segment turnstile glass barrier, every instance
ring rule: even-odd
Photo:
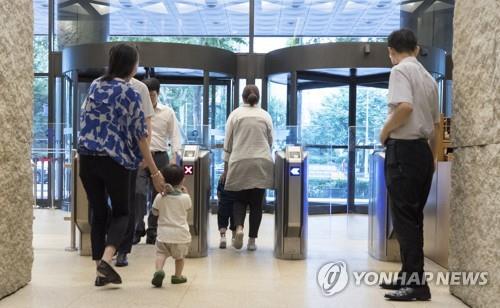
[[[370,157],[370,195],[368,212],[369,218],[369,227],[368,250],[370,255],[376,259],[384,261],[400,261],[400,251],[393,227],[392,218],[389,207],[390,200],[387,194],[384,171],[385,152],[381,150],[375,150]]]
[[[199,145],[185,145],[182,150],[180,164],[184,170],[184,183],[192,200],[192,207],[188,214],[188,223],[192,239],[187,257],[195,258],[207,256],[208,250],[208,232],[210,201],[210,152],[201,148]]]
[[[299,146],[286,146],[284,151],[277,151],[275,154],[275,189],[276,199],[275,222],[275,236],[274,257],[282,259],[305,259],[307,255],[307,224],[308,216],[307,181],[307,153]]]

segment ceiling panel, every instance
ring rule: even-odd
[[[110,27],[109,31],[110,35],[130,35],[145,36],[150,35],[179,36],[185,35],[194,36],[212,35],[217,36],[249,36],[249,0],[70,0],[56,0],[58,7],[58,15],[60,19],[71,20],[90,19],[109,20]],[[400,10],[407,12],[415,11],[423,1],[383,0],[255,0],[255,36],[305,36],[309,37],[320,36],[386,36],[400,26]],[[48,34],[48,0],[34,0],[35,23],[35,34]],[[448,9],[454,7],[444,1],[437,0],[427,11],[434,11]]]

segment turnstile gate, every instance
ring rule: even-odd
[[[368,250],[370,255],[378,260],[389,261],[400,261],[399,245],[395,236],[392,221],[392,216],[389,207],[390,198],[387,195],[384,171],[385,152],[375,151],[370,158],[370,195],[368,212],[369,220],[369,231]]]
[[[275,155],[275,184],[276,194],[275,227],[275,238],[274,257],[282,259],[305,259],[307,255],[307,226],[308,214],[307,191],[307,152],[303,151],[302,147],[296,146],[286,146],[285,151],[277,151]]]
[[[85,189],[84,188],[79,176],[79,158],[75,151],[73,151],[73,161],[72,166],[73,170],[72,175],[72,197],[71,202],[73,214],[72,217],[73,221],[78,228],[80,237],[79,238],[79,254],[82,256],[91,256],[91,242],[90,238],[91,226],[89,220],[89,206]]]
[[[188,215],[188,223],[192,239],[187,257],[195,258],[208,256],[208,225],[210,198],[210,152],[206,150],[202,150],[199,145],[185,145],[182,150],[180,163],[185,173],[184,184],[188,190],[193,203],[192,208]]]

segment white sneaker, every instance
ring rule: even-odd
[[[221,237],[220,240],[219,248],[221,249],[225,249],[227,246],[227,244],[226,237]]]
[[[236,231],[235,238],[234,236],[233,243],[233,247],[237,249],[241,249],[243,245],[243,238],[244,234],[242,230],[240,231]]]
[[[256,251],[257,249],[257,245],[255,245],[255,239],[248,239],[247,250],[250,251]]]

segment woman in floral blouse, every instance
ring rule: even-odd
[[[140,106],[140,96],[131,86],[128,81],[136,73],[138,62],[138,54],[135,48],[126,44],[119,44],[111,47],[108,70],[105,75],[93,81],[86,100],[82,107],[78,148],[80,159],[80,176],[89,201],[90,211],[92,256],[97,265],[97,277],[94,285],[100,286],[110,283],[121,284],[121,278],[111,265],[112,258],[126,231],[129,218],[129,193],[129,183],[132,170],[136,170],[143,159],[150,171],[156,191],[164,191],[164,180],[160,172],[152,159],[147,140],[147,131],[144,115]],[[108,210],[108,196],[111,202],[111,211]]]

